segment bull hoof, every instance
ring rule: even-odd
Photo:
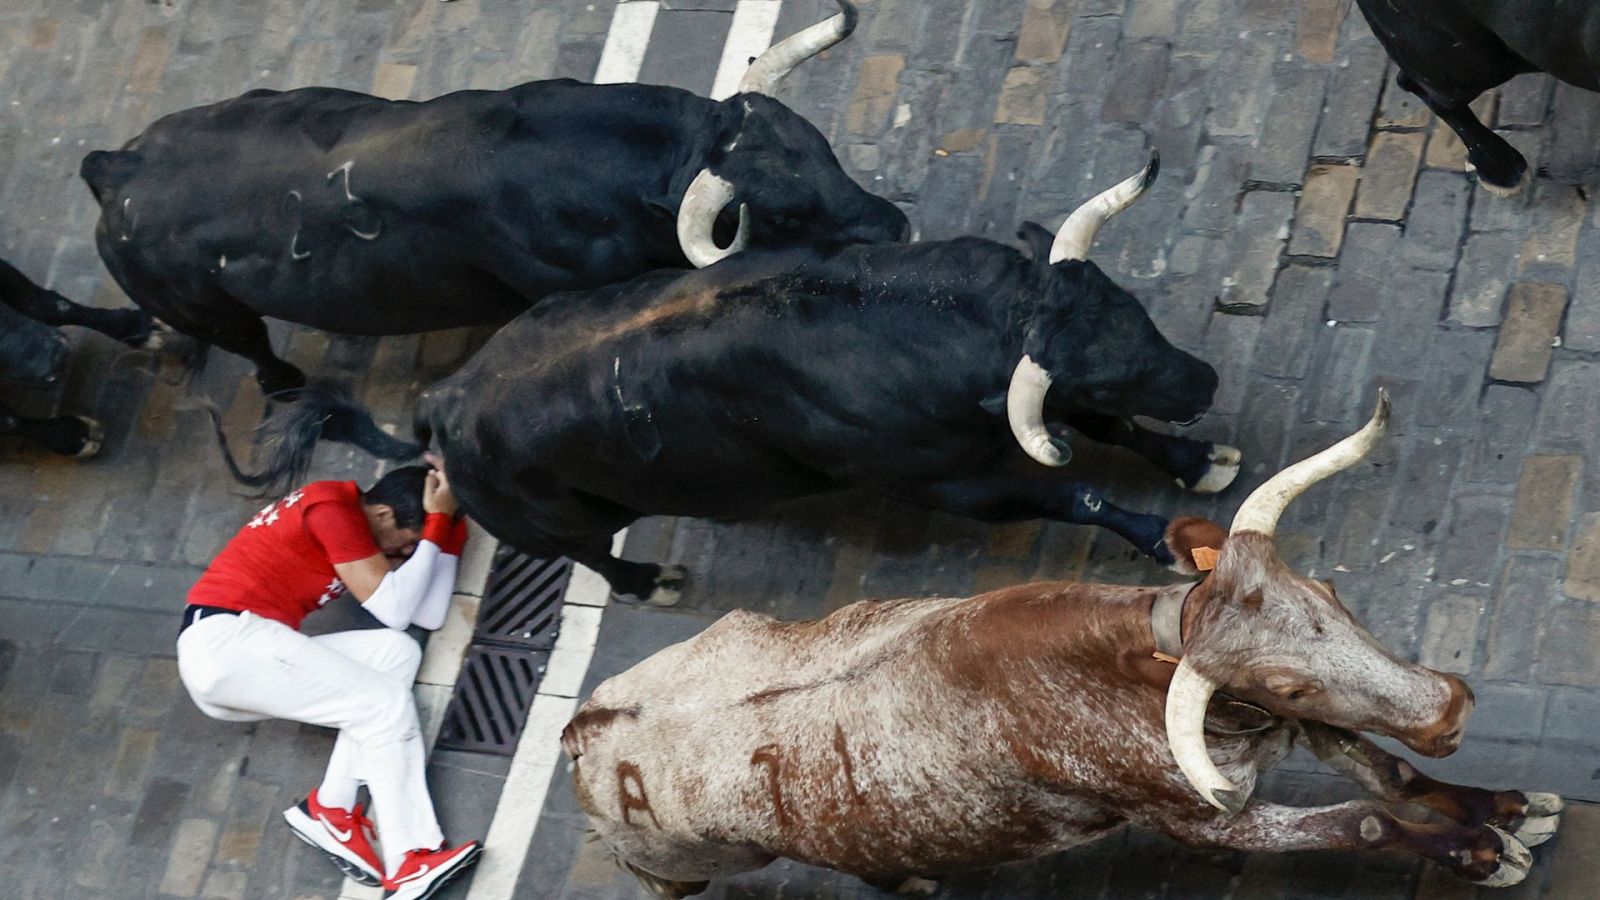
[[[1561,797],[1552,793],[1535,792],[1527,794],[1527,806],[1524,820],[1516,829],[1513,836],[1525,846],[1531,848],[1544,843],[1557,833],[1560,823],[1560,813],[1564,808],[1564,802]]]
[[[1504,183],[1492,180],[1481,171],[1477,172],[1479,184],[1488,192],[1500,198],[1510,198],[1519,195],[1531,184],[1533,177],[1532,169],[1523,160],[1519,159],[1520,171],[1514,178]],[[1473,168],[1469,163],[1469,169]]]
[[[1492,825],[1486,827],[1500,839],[1502,847],[1498,856],[1496,868],[1486,877],[1474,880],[1479,884],[1486,887],[1507,887],[1515,885],[1524,880],[1532,864],[1532,855],[1524,844],[1515,837]]]
[[[90,458],[98,454],[103,446],[105,436],[102,426],[94,419],[83,416],[74,416],[84,425],[85,433],[82,445],[76,453],[72,454],[72,458],[85,459]]]
[[[140,339],[130,340],[129,344],[135,348],[151,352],[159,352],[171,345],[177,340],[178,334],[174,329],[162,322],[156,320],[147,334]]]
[[[939,888],[939,881],[915,876],[906,878],[894,889],[894,893],[902,897],[915,898],[927,898],[935,894]]]
[[[1227,488],[1236,478],[1240,470],[1242,455],[1238,449],[1229,445],[1213,444],[1208,456],[1210,464],[1204,474],[1192,485],[1187,484],[1181,479],[1176,480],[1179,486],[1198,494],[1215,494]]]
[[[687,574],[686,568],[676,565],[662,566],[653,588],[645,603],[651,606],[664,607],[676,606],[680,601]]]

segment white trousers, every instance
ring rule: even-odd
[[[249,613],[206,616],[184,630],[177,640],[179,675],[197,706],[207,715],[230,722],[279,718],[339,729],[328,769],[329,777],[349,777],[366,783],[378,818],[385,858],[413,849],[438,847],[443,840],[425,779],[425,753],[412,688],[422,655],[419,644],[403,632],[385,628],[341,632],[309,637],[278,622]]]

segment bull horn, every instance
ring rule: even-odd
[[[1183,775],[1207,802],[1230,815],[1237,815],[1247,803],[1248,795],[1238,789],[1220,771],[1210,757],[1205,738],[1204,728],[1207,706],[1218,685],[1195,669],[1186,657],[1178,663],[1167,693],[1165,709],[1165,724],[1169,747]]]
[[[1006,403],[1007,418],[1015,438],[1028,455],[1042,464],[1053,467],[1064,465],[1070,458],[1070,453],[1064,453],[1062,447],[1050,434],[1044,423],[1043,410],[1045,399],[1051,384],[1051,376],[1026,353],[1018,363],[1010,380]]]
[[[847,0],[837,0],[841,13],[805,29],[768,48],[752,62],[739,83],[738,93],[758,93],[773,97],[781,80],[800,63],[838,43],[854,31],[857,23],[857,9]]]
[[[680,205],[676,222],[680,246],[685,255],[696,268],[703,268],[744,249],[748,243],[749,231],[748,209],[745,204],[740,205],[738,230],[732,243],[725,249],[717,246],[713,237],[713,226],[720,212],[735,195],[732,183],[714,174],[708,168],[701,170],[686,191]]]
[[[1064,260],[1085,260],[1098,231],[1105,222],[1125,209],[1142,196],[1158,175],[1160,167],[1159,153],[1152,150],[1149,162],[1140,172],[1104,191],[1077,208],[1065,221],[1058,231],[1049,256],[1049,263],[1053,265]]]
[[[1279,472],[1251,493],[1238,510],[1229,532],[1255,531],[1270,537],[1274,534],[1277,523],[1287,505],[1308,488],[1324,478],[1350,467],[1367,455],[1385,431],[1391,409],[1387,391],[1380,388],[1376,408],[1370,420],[1363,428],[1332,446]]]

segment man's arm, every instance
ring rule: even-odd
[[[454,591],[460,555],[467,539],[467,526],[464,519],[456,519],[454,524],[449,543],[441,545],[441,553],[434,565],[430,584],[412,617],[412,624],[431,631],[443,626]]]
[[[412,623],[418,611],[438,590],[434,585],[443,559],[449,559],[450,579],[443,584],[444,604],[447,608],[454,575],[454,557],[443,554],[446,548],[456,549],[454,540],[456,503],[443,472],[436,470],[429,473],[424,487],[423,504],[426,514],[422,537],[410,558],[392,571],[390,560],[381,553],[354,561],[334,564],[335,572],[368,612],[389,628],[404,629]],[[439,609],[437,617],[442,624],[444,609]],[[438,605],[436,599],[428,607]]]

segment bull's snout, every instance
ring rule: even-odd
[[[1417,752],[1435,758],[1447,756],[1455,752],[1460,746],[1466,724],[1475,705],[1475,697],[1470,687],[1459,677],[1452,675],[1444,675],[1449,691],[1444,713],[1435,725],[1414,736],[1399,736],[1403,743]]]
[[[1191,424],[1199,419],[1211,408],[1219,382],[1219,377],[1215,369],[1207,363],[1194,357],[1189,357],[1183,364],[1173,366],[1163,380],[1158,396],[1166,398],[1160,413],[1148,412],[1144,414],[1178,424]]]

